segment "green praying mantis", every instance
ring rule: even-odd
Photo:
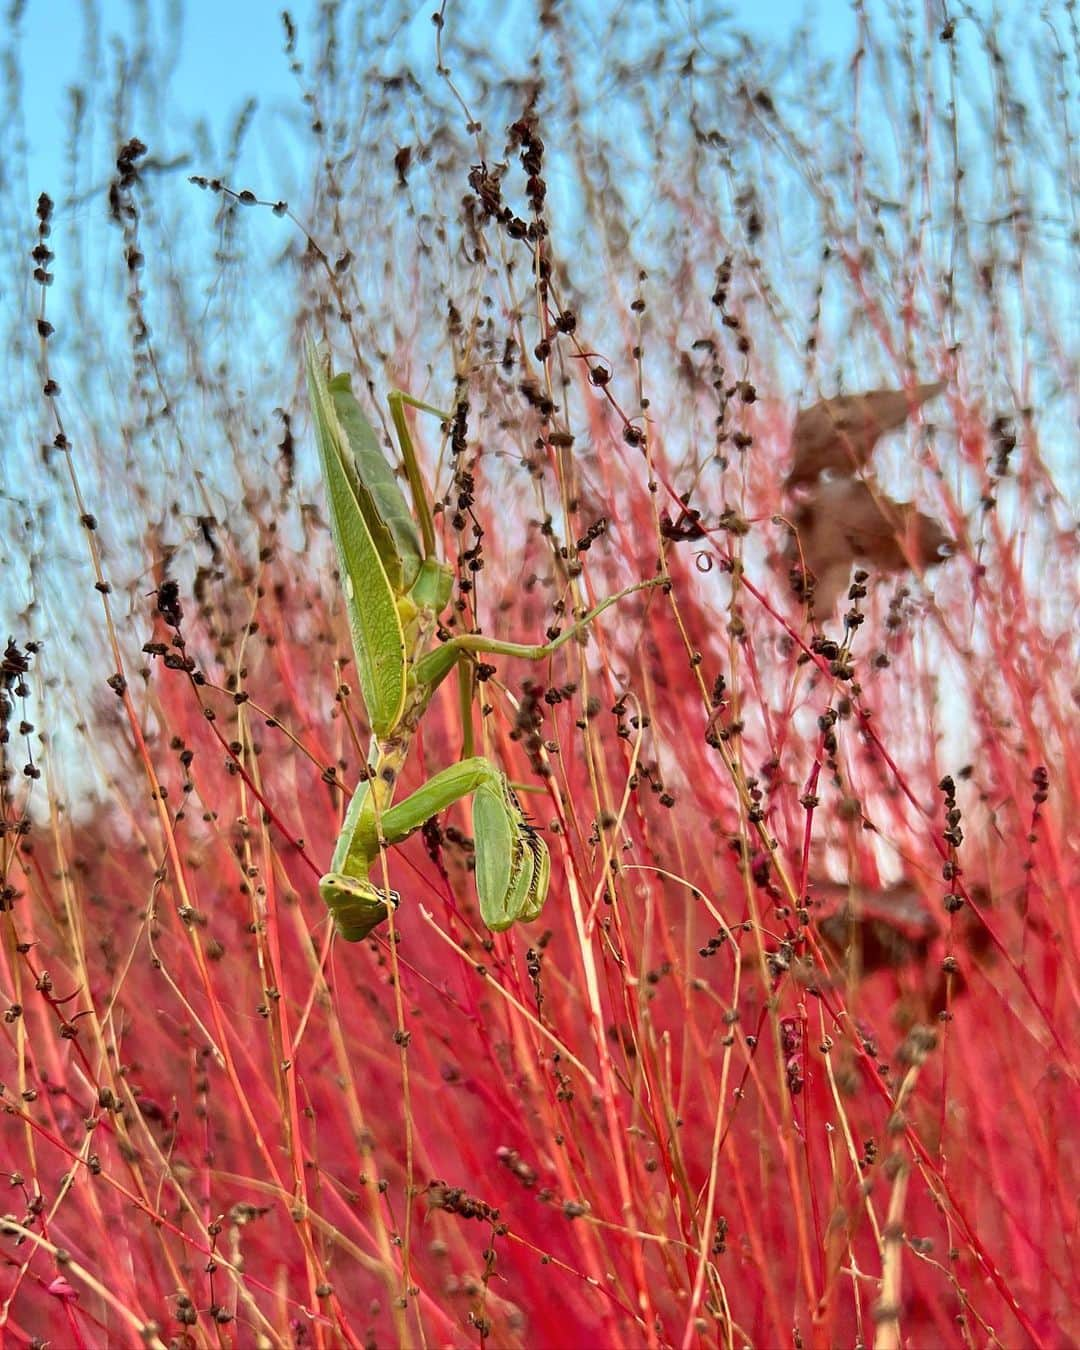
[[[483,923],[494,932],[537,919],[546,900],[551,863],[544,839],[527,820],[505,774],[486,758],[471,755],[435,774],[401,802],[393,796],[415,732],[436,690],[454,668],[481,653],[544,660],[625,595],[662,582],[659,576],[629,587],[607,598],[553,640],[539,646],[499,641],[472,632],[439,641],[439,617],[449,603],[455,572],[437,556],[433,521],[405,416],[406,403],[450,422],[449,415],[397,391],[388,398],[413,504],[411,512],[374,431],[353,394],[349,374],[327,375],[310,341],[306,348],[306,373],[317,443],[356,661],[356,673],[372,736],[366,772],[351,798],[329,871],[319,882],[320,894],[344,940],[360,941],[397,909],[401,895],[372,881],[372,873],[385,847],[403,842],[439,812],[471,794],[475,855],[475,882]]]

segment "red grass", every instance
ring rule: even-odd
[[[351,786],[368,745],[323,525],[292,345],[249,403],[236,392],[257,366],[184,330],[154,350],[165,389],[184,367],[168,418],[83,420],[63,381],[50,438],[74,419],[71,490],[84,484],[91,559],[120,594],[87,600],[72,662],[53,648],[7,676],[11,770],[21,716],[79,748],[64,774],[45,744],[46,791],[6,789],[2,1157],[10,1187],[0,1316],[14,1343],[294,1344],[1066,1346],[1077,1338],[1078,889],[1072,823],[1080,804],[1071,611],[1076,551],[1064,507],[1068,471],[1042,448],[1067,425],[1068,332],[1036,314],[1053,249],[1019,226],[1005,239],[1023,263],[980,292],[980,252],[955,235],[956,295],[941,290],[938,244],[912,219],[870,254],[874,210],[857,175],[805,150],[804,176],[767,158],[769,144],[800,145],[812,114],[747,87],[726,106],[746,137],[715,178],[716,144],[670,116],[685,157],[674,178],[661,143],[641,173],[670,213],[625,254],[614,233],[636,229],[631,171],[600,196],[578,97],[591,81],[552,19],[550,88],[534,110],[557,169],[580,168],[579,201],[531,211],[523,175],[501,184],[510,213],[551,227],[539,249],[484,213],[479,182],[456,220],[468,167],[502,154],[501,127],[529,109],[518,88],[492,87],[479,144],[448,123],[371,258],[333,267],[393,178],[386,146],[370,183],[321,168],[306,212],[314,244],[295,321],[329,327],[343,362],[447,404],[463,380],[477,502],[458,530],[446,452],[430,461],[449,559],[481,542],[481,571],[460,567],[459,622],[522,641],[662,565],[672,585],[621,602],[582,645],[539,667],[504,660],[484,687],[483,748],[522,784],[554,857],[551,895],[541,923],[492,938],[477,919],[464,809],[389,855],[390,879],[404,897],[393,927],[356,946],[334,943],[317,891]],[[908,427],[900,454],[876,461],[960,539],[959,554],[905,594],[872,583],[862,626],[825,625],[839,649],[816,643],[781,560],[791,365],[784,323],[795,324],[850,387],[938,373],[950,383],[935,435]],[[807,321],[815,276],[790,262],[769,196],[803,182],[846,281]],[[403,792],[459,753],[463,729],[449,686],[426,718]],[[136,316],[173,276],[144,237],[152,222],[137,179],[124,229],[150,261],[127,290]],[[918,138],[901,169],[951,228],[956,176]],[[197,403],[204,441],[231,447],[209,490],[195,479],[182,394]],[[760,242],[743,205],[704,212],[704,184],[750,185],[767,226]],[[294,486],[291,441],[273,466],[264,458],[274,399],[287,409],[306,478]],[[473,251],[415,248],[411,275],[393,239],[445,229]],[[121,495],[107,447],[119,424],[134,449]],[[643,126],[650,91],[683,86],[641,57]],[[176,515],[150,509],[174,453]],[[913,108],[943,94],[900,63]],[[320,90],[328,121],[348,104],[344,77]],[[672,538],[686,493],[702,537]],[[132,391],[157,387],[136,338]],[[232,197],[216,192],[223,232],[240,228]],[[88,811],[65,807],[71,787],[99,792]],[[536,256],[552,261],[549,289],[537,286]],[[477,78],[466,44],[454,74]],[[890,29],[865,33],[869,61]]]

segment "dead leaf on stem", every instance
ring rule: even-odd
[[[879,573],[897,573],[912,565],[924,570],[945,561],[955,544],[937,520],[918,511],[912,502],[897,502],[860,479],[838,478],[820,481],[796,509],[792,522],[796,532],[788,547],[788,556],[815,577],[815,612],[820,620],[831,614],[841,592],[846,588],[853,563],[860,560]]]
[[[944,381],[916,385],[908,390],[877,390],[855,395],[844,395],[820,401],[798,412],[792,432],[793,463],[785,484],[788,490],[811,483],[827,470],[848,476],[867,463],[881,434],[900,428],[918,408],[945,389]]]
[[[814,879],[810,882],[813,899],[826,911],[818,921],[819,931],[834,950],[842,953],[857,934],[863,940],[863,969],[868,970],[899,966],[916,957],[924,958],[930,943],[940,932],[940,925],[930,910],[920,889],[906,881],[879,887]]]

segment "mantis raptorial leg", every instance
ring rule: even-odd
[[[308,387],[356,661],[357,676],[373,737],[366,776],[351,800],[328,873],[319,881],[320,892],[343,938],[359,941],[389,916],[401,897],[372,883],[371,875],[383,847],[403,842],[433,816],[467,795],[473,800],[477,892],[484,924],[495,932],[537,918],[547,897],[551,862],[542,836],[529,824],[504,773],[485,758],[471,755],[435,774],[400,803],[392,798],[414,734],[437,688],[451,671],[482,653],[542,661],[585,630],[602,613],[629,594],[663,583],[658,576],[628,587],[602,601],[549,643],[529,644],[499,641],[480,634],[462,634],[430,647],[452,589],[453,571],[437,557],[433,521],[404,413],[405,403],[449,421],[448,415],[399,391],[390,396],[390,407],[414,504],[411,513],[373,430],[352,393],[348,375],[327,378],[310,343],[305,351]],[[471,702],[471,673],[463,675],[463,702]],[[471,748],[471,707],[464,720],[467,748]]]

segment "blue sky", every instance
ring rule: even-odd
[[[22,76],[28,150],[28,192],[32,200],[44,189],[60,200],[63,175],[63,148],[69,117],[68,88],[88,79],[88,20],[92,15],[99,22],[97,53],[108,65],[110,35],[122,34],[130,45],[142,11],[149,17],[157,59],[175,41],[175,70],[170,85],[170,108],[205,121],[213,143],[219,144],[248,96],[258,96],[260,121],[270,109],[296,111],[298,89],[282,50],[281,3],[269,0],[26,0],[14,49]],[[732,24],[758,37],[780,40],[806,22],[822,58],[844,58],[851,52],[855,33],[854,7],[849,0],[730,0],[724,5],[683,3],[673,6],[690,30],[698,16],[723,12]],[[483,25],[485,42],[513,53],[516,29],[536,8],[524,0],[494,5],[482,0],[447,5],[447,27]],[[433,0],[418,4],[400,4],[401,40],[415,47],[417,75],[434,68]],[[1000,16],[1004,23],[1031,10],[1029,0],[976,0],[964,7],[979,16]],[[319,8],[317,0],[293,0],[288,5],[303,38]],[[870,15],[904,9],[885,0],[865,0]],[[249,155],[268,154],[264,137],[248,138]],[[958,12],[954,0],[934,0],[932,10]],[[241,159],[240,171],[250,173],[269,166]],[[168,127],[153,127],[158,143],[167,139]]]
[[[176,66],[170,93],[171,107],[184,109],[192,119],[205,118],[217,144],[249,95],[257,95],[261,108],[297,107],[297,85],[284,55],[280,9],[289,8],[303,36],[318,6],[310,0],[281,4],[268,0],[149,0],[147,7],[158,53],[168,49],[171,34],[176,33]],[[68,113],[67,88],[87,79],[87,3],[83,0],[27,0],[17,48],[24,80],[24,104],[27,115],[29,192],[50,191],[59,201]],[[809,16],[823,54],[838,55],[849,49],[854,29],[852,11],[846,0],[829,0],[809,5],[800,0],[737,0],[722,7],[739,27],[763,36],[779,37]],[[493,45],[513,46],[515,15],[524,5],[449,4],[446,21],[475,23],[481,14]],[[432,15],[435,0],[400,6],[406,41],[415,43],[418,64],[426,60],[434,67]],[[130,41],[138,8],[127,0],[103,0],[96,8],[100,18],[99,50],[107,58],[109,34],[121,33]],[[688,24],[696,6],[685,5]],[[242,164],[251,173],[258,165]],[[179,14],[178,25],[169,16]]]
[[[193,118],[204,117],[219,137],[249,95],[256,94],[263,104],[297,103],[297,87],[283,52],[283,34],[277,5],[256,0],[187,0],[177,28],[170,21],[170,12],[181,8],[163,0],[152,0],[148,7],[159,53],[169,49],[170,35],[176,33],[176,67],[171,89],[171,104],[182,107]],[[87,6],[80,0],[28,0],[19,44],[27,121],[30,192],[48,188],[59,198],[63,171],[62,153],[69,115],[66,89],[87,79]],[[98,50],[108,62],[109,35],[119,33],[130,39],[134,29],[133,6],[125,0],[104,0],[99,9],[101,23]],[[292,7],[303,28],[311,3]]]

